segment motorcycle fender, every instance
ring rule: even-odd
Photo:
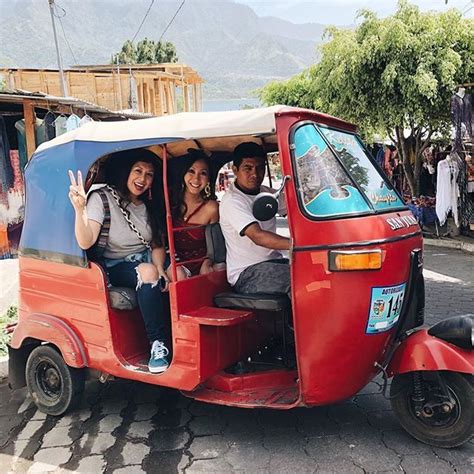
[[[405,338],[396,350],[387,368],[388,377],[398,374],[416,371],[450,371],[470,374],[474,374],[474,351],[460,348],[443,340],[428,334],[427,330],[420,330]]]
[[[39,313],[30,314],[24,320],[20,320],[13,333],[11,341],[9,345],[12,349],[19,349],[28,341],[34,340],[53,344],[59,349],[64,360],[69,367],[81,368],[87,366],[87,360],[85,348],[82,342],[74,330],[63,320],[55,316]]]

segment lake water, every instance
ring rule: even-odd
[[[231,99],[209,100],[203,100],[203,111],[207,112],[216,111],[222,111],[239,110],[243,108],[248,108],[249,106],[252,108],[260,107],[262,105],[258,98],[244,98],[240,99]]]

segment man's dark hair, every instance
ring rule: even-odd
[[[266,158],[266,153],[262,146],[254,142],[245,142],[238,145],[234,150],[233,154],[234,156],[233,160],[233,164],[238,170],[244,158],[261,158],[264,162]]]

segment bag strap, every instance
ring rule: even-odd
[[[106,186],[117,205],[124,217],[131,230],[135,233],[141,242],[148,250],[152,250],[150,242],[146,241],[138,229],[132,221],[130,217],[130,213],[122,207],[120,202],[120,198],[115,189],[109,185]]]
[[[109,237],[111,220],[110,207],[108,199],[106,194],[104,190],[101,188],[97,190],[97,191],[102,201],[103,206],[104,210],[104,218],[99,235],[97,242],[97,248],[102,255],[103,252],[107,244]]]

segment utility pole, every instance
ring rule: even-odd
[[[63,97],[67,97],[69,95],[68,90],[67,84],[65,78],[59,48],[55,24],[54,15],[54,0],[48,0],[51,16],[52,25],[53,29],[55,45],[56,49],[58,65],[60,77],[61,88],[61,92]]]

